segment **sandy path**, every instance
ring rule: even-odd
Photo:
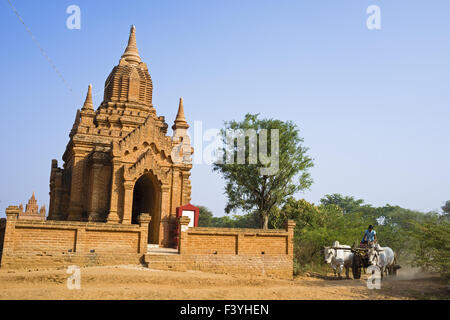
[[[114,267],[93,267],[81,269],[81,290],[67,290],[67,270],[15,271],[0,270],[0,299],[50,299],[54,300],[79,299],[156,299],[160,300],[171,299],[226,299],[232,300],[237,299],[279,299],[283,300],[298,299],[431,299],[437,298],[449,300],[450,296],[447,286],[437,278],[428,277],[422,278],[401,276],[395,280],[382,281],[382,290],[367,290],[366,280],[336,280],[331,277],[324,278],[306,277],[297,277],[293,280],[285,280],[240,276],[223,275],[199,272],[175,272],[151,270],[136,266],[118,266]]]

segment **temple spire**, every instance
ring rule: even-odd
[[[141,61],[136,42],[136,29],[134,25],[131,26],[131,27],[129,39],[127,48],[125,50],[124,54],[122,55],[122,59],[132,64],[139,64]]]
[[[83,106],[82,110],[86,110],[87,109],[92,110],[94,109],[93,105],[92,94],[92,85],[90,84],[89,83],[87,95]]]
[[[173,128],[174,130],[180,128],[185,128],[185,129],[189,128],[189,125],[187,123],[184,112],[183,98],[180,98],[179,107],[178,111],[174,124]]]

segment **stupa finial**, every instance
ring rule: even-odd
[[[132,25],[130,31],[130,33],[127,47],[125,50],[124,54],[122,55],[122,59],[124,59],[128,62],[132,64],[139,64],[141,61],[136,42],[136,29],[134,25]]]
[[[177,114],[173,128],[173,129],[182,128],[189,128],[189,126],[187,123],[185,116],[184,109],[183,98],[180,98],[178,113]]]
[[[92,110],[94,109],[92,97],[92,85],[90,84],[89,83],[87,95],[82,109],[86,110],[87,109]]]

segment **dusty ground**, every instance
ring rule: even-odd
[[[94,267],[81,269],[81,290],[67,290],[67,280],[69,276],[65,269],[33,271],[10,271],[0,270],[0,299],[50,299],[54,300],[79,299],[156,299],[160,300],[171,299],[188,299],[192,298],[216,300],[221,299],[241,299],[245,300],[272,299],[288,300],[293,299],[450,299],[450,293],[447,284],[438,278],[430,276],[419,276],[410,272],[401,274],[397,279],[383,280],[381,290],[367,290],[366,280],[337,280],[332,277],[315,276],[305,277],[297,277],[293,280],[285,280],[213,274],[200,272],[176,272],[151,270],[137,266],[117,266],[115,267]]]

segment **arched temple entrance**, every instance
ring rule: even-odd
[[[159,230],[161,214],[160,207],[161,188],[159,183],[154,175],[150,173],[145,173],[136,181],[133,192],[132,220],[132,224],[138,224],[138,216],[142,213],[149,213],[151,216],[151,222],[149,226],[148,243],[153,244],[159,244]]]

